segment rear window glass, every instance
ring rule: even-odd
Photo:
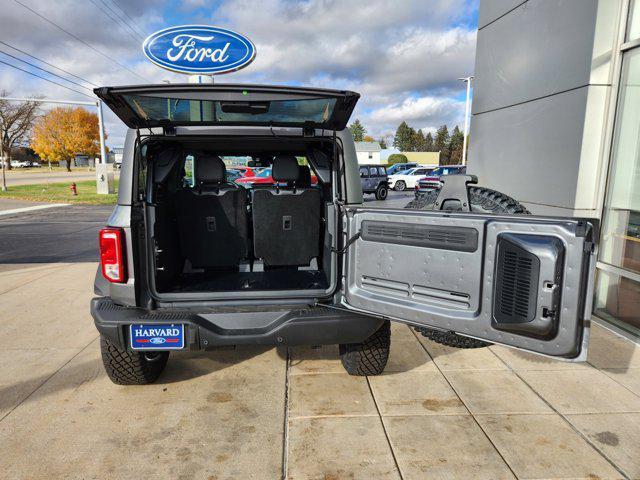
[[[373,176],[377,176],[377,168],[375,167],[371,167],[370,170],[370,175]]]
[[[386,175],[386,171],[385,167],[378,167],[379,173],[379,175],[383,176]]]
[[[196,123],[271,124],[298,124],[306,122],[324,123],[331,117],[336,103],[336,98],[319,98],[315,99],[235,102],[207,100],[195,100],[146,96],[129,94],[124,94],[123,98],[136,113],[140,117],[148,121],[158,121],[167,120],[183,124]]]
[[[360,173],[360,177],[368,177],[368,169],[365,167],[360,167],[359,171]]]
[[[194,167],[195,159],[193,155],[187,155],[185,159],[184,168],[183,182],[183,186],[188,187],[193,187],[195,184]]]

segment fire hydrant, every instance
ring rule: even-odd
[[[77,186],[75,182],[74,182],[70,185],[70,189],[72,193],[72,195],[77,196]]]

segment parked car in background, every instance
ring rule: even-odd
[[[368,194],[375,194],[375,198],[378,200],[384,200],[387,198],[389,185],[388,184],[387,170],[384,166],[376,165],[360,165],[359,172],[363,193]]]
[[[12,160],[10,163],[10,164],[12,168],[25,168],[29,167],[31,162],[27,161]]]
[[[392,165],[391,165],[386,168],[387,174],[388,175],[398,174],[399,172],[420,166],[416,163],[397,163]]]
[[[226,178],[227,182],[234,182],[239,179],[242,178],[242,172],[237,169],[231,168],[226,170]]]
[[[238,184],[248,188],[254,185],[275,185],[276,181],[272,177],[272,167],[263,168],[259,172],[252,176],[246,176],[239,178],[234,182]],[[310,173],[310,181],[312,185],[317,185],[318,181],[317,177],[314,173]]]
[[[228,167],[240,172],[243,178],[244,177],[254,177],[257,173],[257,171],[252,167],[250,167],[242,165],[234,165],[230,167]]]
[[[431,168],[423,167],[417,167],[392,175],[388,176],[389,187],[398,191],[402,191],[408,188],[415,188],[417,181],[421,178],[429,174],[432,170]]]
[[[415,187],[416,192],[432,190],[440,187],[442,183],[440,177],[444,175],[453,175],[466,173],[466,166],[454,165],[450,166],[445,166],[439,167],[434,170],[427,176],[419,179]]]
[[[245,175],[235,181],[235,183],[248,187],[249,187],[255,184],[260,184],[267,185],[274,184],[274,180],[271,174],[273,170],[270,168],[263,168],[259,173],[255,173],[252,175]]]

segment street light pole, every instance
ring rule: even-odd
[[[471,82],[474,77],[472,76],[460,78],[458,79],[466,82],[466,94],[465,117],[463,139],[462,165],[466,165],[467,155],[467,140],[469,131],[470,109],[470,99]]]

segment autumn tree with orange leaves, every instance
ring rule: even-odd
[[[51,110],[37,120],[34,126],[31,142],[31,147],[43,160],[58,161],[67,160],[67,170],[71,172],[71,161],[77,154],[83,154],[92,157],[98,156],[100,151],[98,119],[97,114],[89,112],[83,108],[58,107]]]

